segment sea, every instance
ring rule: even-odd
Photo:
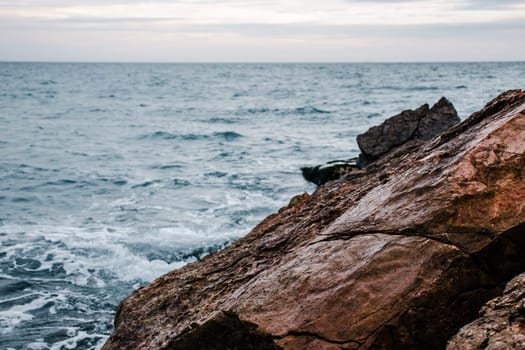
[[[113,320],[118,303],[131,292],[167,272],[199,259],[244,235],[262,219],[287,204],[293,195],[314,191],[316,186],[303,180],[300,167],[358,156],[356,136],[400,111],[434,103],[443,95],[453,103],[462,119],[483,107],[489,100],[505,90],[525,87],[525,62],[461,63],[217,64],[24,63],[0,62],[0,349],[60,350],[65,349],[99,349],[113,330]]]

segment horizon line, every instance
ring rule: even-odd
[[[0,63],[28,63],[51,64],[417,64],[448,63],[452,64],[459,63],[521,63],[525,62],[525,59],[521,60],[508,59],[498,60],[433,60],[423,61],[419,60],[409,61],[411,60],[403,61],[318,61],[116,61],[93,61],[71,60],[4,60],[0,59]]]

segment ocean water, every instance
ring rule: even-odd
[[[258,221],[287,203],[292,196],[316,188],[302,179],[300,167],[337,159],[347,159],[359,153],[354,137],[401,110],[435,102],[443,95],[451,100],[463,119],[504,90],[521,87],[525,77],[525,63],[326,64],[106,64],[0,63],[0,349],[99,349],[111,332],[114,312],[119,301],[135,289],[162,274],[204,256],[248,232]]]

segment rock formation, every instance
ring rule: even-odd
[[[357,136],[358,145],[362,153],[355,159],[331,161],[321,165],[305,167],[301,168],[303,176],[307,181],[320,185],[357,171],[391,152],[396,148],[411,142],[413,143],[419,140],[428,140],[443,132],[461,121],[460,120],[454,107],[446,98],[442,97],[431,109],[427,103],[415,110],[406,110],[384,121],[381,125],[372,127],[366,132]]]
[[[158,278],[149,285],[137,290],[120,304],[115,321],[116,330],[102,349],[328,349],[444,349],[447,341],[460,327],[474,319],[481,305],[501,292],[501,286],[513,276],[525,270],[525,114],[525,91],[515,90],[501,95],[460,124],[429,141],[401,146],[399,151],[389,153],[365,169],[319,187],[312,195],[305,194],[294,197],[287,206],[265,219],[248,234],[225,249]]]
[[[427,103],[414,110],[406,110],[388,119],[380,125],[371,128],[363,134],[357,136],[357,142],[361,152],[358,163],[359,167],[363,167],[391,151],[394,148],[413,140],[428,140],[443,132],[456,124],[461,122],[454,107],[446,98],[442,97],[431,109]]]
[[[503,296],[495,298],[483,306],[481,310],[481,317],[467,326],[463,327],[457,335],[452,338],[448,345],[447,350],[474,350],[495,349],[525,349],[525,274],[520,274],[508,283],[504,291]]]

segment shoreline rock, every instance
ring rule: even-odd
[[[501,293],[503,283],[525,269],[525,204],[525,91],[513,90],[502,94],[464,121],[431,140],[406,144],[380,158],[363,170],[321,186],[313,193],[296,196],[277,213],[267,217],[248,234],[221,251],[208,255],[201,261],[163,275],[145,287],[138,289],[120,304],[115,320],[115,330],[102,349],[202,349],[235,349],[442,349],[459,328],[474,319],[482,304]]]
[[[420,140],[429,140],[460,122],[457,112],[452,104],[443,96],[431,109],[427,103],[414,110],[406,110],[386,120],[380,125],[371,127],[367,132],[357,136],[357,142],[361,152],[358,158],[343,160],[330,161],[321,165],[300,168],[305,179],[319,186],[325,183],[358,171],[397,149],[397,154],[404,144],[416,144]]]
[[[454,107],[444,96],[430,109],[427,103],[414,110],[406,110],[386,120],[380,125],[371,127],[367,132],[357,136],[357,142],[361,151],[358,164],[361,168],[375,161],[386,154],[390,152],[395,148],[413,140],[429,140],[460,122],[460,120]]]

